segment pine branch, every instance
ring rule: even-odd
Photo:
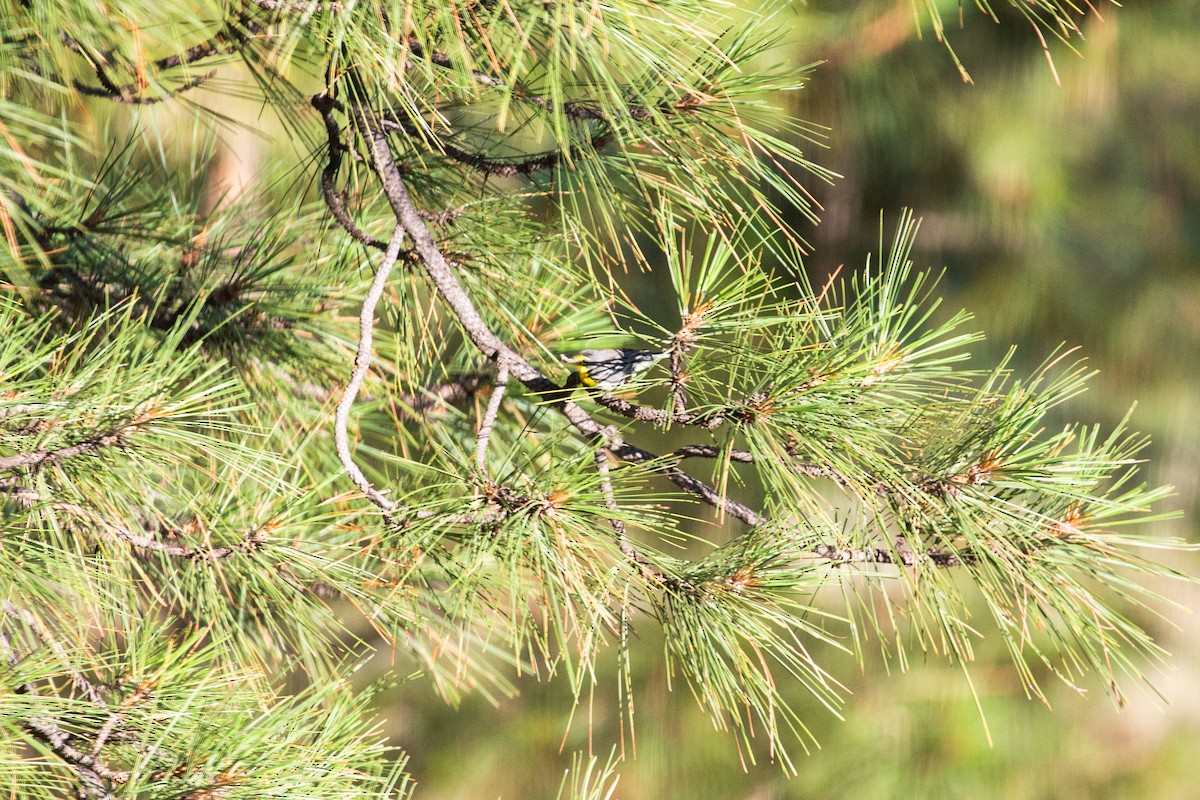
[[[127,783],[131,775],[129,771],[119,771],[110,769],[96,758],[76,748],[69,743],[71,736],[65,732],[51,719],[44,717],[35,717],[23,723],[23,727],[71,767],[77,776],[87,797],[97,800],[115,800],[115,796],[103,781],[119,784]]]
[[[554,169],[564,162],[569,162],[602,149],[611,139],[611,135],[603,134],[589,138],[587,148],[573,145],[564,150],[555,150],[521,157],[493,158],[482,152],[473,152],[457,146],[443,139],[438,141],[437,148],[449,158],[482,174],[491,177],[512,177],[518,175],[528,177],[537,173]],[[384,118],[379,121],[383,130],[398,131],[415,138],[421,134],[416,126],[396,119]]]
[[[42,621],[26,609],[20,608],[7,599],[0,602],[0,609],[10,617],[22,623],[32,632],[39,642],[50,648],[65,663],[69,663],[70,657],[65,647],[52,636]],[[94,703],[104,704],[103,694],[81,673],[73,670],[71,674],[72,681],[76,687]]]
[[[312,96],[311,104],[320,113],[326,129],[327,143],[327,160],[321,174],[321,189],[327,207],[334,218],[353,239],[366,246],[385,251],[388,244],[361,230],[350,216],[346,208],[346,195],[336,188],[336,179],[347,149],[341,141],[340,128],[334,115],[334,110],[342,108],[340,102],[325,93]]]
[[[820,544],[811,551],[820,558],[840,564],[861,563],[893,564],[914,567],[927,564],[938,567],[955,567],[972,562],[961,553],[951,553],[933,550],[921,553],[916,552],[907,547],[898,547],[894,550],[880,547],[874,548],[840,548],[826,544]]]
[[[612,411],[633,420],[664,426],[672,422],[687,424],[688,416],[680,419],[671,412],[656,408],[633,403],[616,395],[608,393],[591,393],[591,397],[599,404]]]
[[[487,358],[506,368],[531,391],[554,397],[562,389],[547,378],[492,332],[458,282],[445,257],[438,248],[413,204],[402,174],[392,155],[387,135],[365,106],[354,105],[353,113],[361,134],[367,142],[373,166],[381,181],[384,193],[400,225],[412,238],[426,270],[439,293],[458,319],[468,337]],[[703,482],[672,465],[655,464],[659,458],[648,451],[622,442],[611,429],[604,428],[575,403],[563,398],[552,403],[583,435],[600,438],[611,452],[628,462],[650,464],[678,486],[751,526],[758,524],[762,518],[754,510],[723,495]]]
[[[137,66],[165,75],[239,49],[267,99],[295,116],[283,66],[328,56],[329,92],[349,81],[355,103],[312,97],[326,129],[320,181],[325,212],[351,237],[335,248],[322,235],[275,236],[286,221],[243,205],[274,256],[221,239],[221,218],[196,212],[212,199],[195,174],[137,169],[142,149],[87,171],[85,137],[57,162],[43,155],[67,136],[36,119],[8,143],[38,140],[17,163],[18,188],[0,195],[0,226],[13,255],[1,279],[64,311],[26,328],[27,308],[1,318],[0,374],[10,376],[0,419],[5,442],[42,450],[0,458],[0,496],[41,558],[13,560],[14,595],[76,603],[98,619],[73,653],[40,650],[47,663],[20,662],[49,712],[33,742],[70,767],[87,796],[111,797],[120,755],[142,783],[115,794],[218,798],[225,793],[345,796],[353,778],[323,794],[300,783],[336,774],[330,764],[366,764],[358,734],[325,738],[334,690],[267,729],[270,690],[258,681],[239,697],[232,680],[246,670],[305,668],[314,686],[332,686],[327,662],[364,652],[320,628],[338,626],[330,606],[294,603],[296,589],[354,602],[382,634],[408,642],[438,680],[505,683],[494,662],[570,673],[583,697],[598,654],[618,625],[623,649],[637,612],[661,622],[669,675],[686,675],[702,707],[747,740],[766,731],[771,756],[791,767],[778,735],[807,732],[779,679],[793,680],[833,709],[838,688],[807,651],[810,640],[840,646],[811,597],[840,567],[862,565],[867,581],[896,580],[909,595],[913,640],[969,658],[961,584],[974,583],[1014,651],[1050,661],[1027,631],[1040,626],[1073,669],[1130,669],[1129,651],[1154,652],[1147,634],[1089,590],[1103,584],[1142,600],[1136,581],[1109,580],[1122,568],[1166,574],[1109,530],[1160,497],[1115,474],[1133,455],[1094,437],[1073,457],[1066,437],[1044,436],[1042,412],[1078,386],[997,388],[998,379],[951,367],[968,336],[948,335],[891,257],[833,301],[772,277],[797,267],[791,234],[761,238],[759,228],[808,205],[788,166],[810,167],[792,141],[807,135],[801,123],[776,136],[759,95],[796,84],[761,69],[763,30],[708,26],[698,2],[620,6],[415,4],[403,21],[360,3],[246,0],[272,43],[268,51],[215,37],[161,60],[131,63],[73,45],[97,75],[82,91],[130,104],[157,102]],[[632,307],[612,266],[650,241],[666,250],[682,324],[666,337],[671,373],[662,410],[604,393],[572,402],[578,375],[559,386],[541,360],[558,349],[654,323]],[[244,357],[279,365],[277,340],[298,337],[342,348],[339,288],[363,254],[382,252],[359,316],[359,336],[344,392],[301,352],[286,380],[237,362]],[[649,491],[662,478],[749,528],[695,560],[669,558],[655,546],[681,533],[685,512]],[[372,364],[387,360],[407,391],[374,399],[399,406],[395,428],[364,415],[358,442],[349,424]],[[199,373],[162,428],[151,419],[127,443],[105,426],[138,415],[147,382],[165,392]],[[123,682],[162,672],[164,692],[143,707],[102,703],[109,669]],[[726,432],[726,446],[669,439],[661,455],[626,441],[675,425]],[[279,497],[288,509],[276,559],[250,558],[278,528],[246,526]],[[384,517],[383,532],[353,518],[359,495],[321,497],[344,472]],[[360,469],[383,442],[395,449],[377,457],[409,499],[393,502]],[[25,473],[126,443],[128,459],[79,459],[103,468]],[[509,156],[491,141],[506,132],[557,148]],[[467,400],[483,410],[425,424],[404,418]],[[373,329],[382,294],[401,298],[392,338]],[[125,53],[173,36],[171,18],[154,33],[132,26]],[[178,752],[137,745],[165,718]],[[190,532],[213,518],[234,539],[218,548]],[[190,681],[179,679],[200,638],[213,643]],[[124,302],[130,318],[91,324],[95,309]],[[182,342],[230,342],[228,364]],[[157,631],[135,631],[163,608],[183,616]],[[0,612],[0,650],[17,664],[9,636],[15,618]],[[528,193],[492,185],[494,175],[528,175]],[[389,202],[390,241],[375,238],[379,199]],[[198,623],[205,629],[179,648],[166,632]],[[762,509],[726,496],[743,478]],[[708,483],[682,469],[699,458],[718,476]],[[831,488],[834,521],[823,527],[815,510]],[[96,629],[111,637],[113,652],[89,653]],[[696,228],[708,243],[675,245],[675,233]],[[290,332],[250,341],[248,323]],[[368,172],[367,197],[338,185]],[[230,465],[235,476],[214,491],[206,482]],[[8,61],[40,78],[33,54]],[[62,500],[32,478],[64,482]],[[386,91],[401,122],[379,114]],[[334,426],[312,425],[336,401]],[[233,404],[238,422],[208,424]],[[239,382],[263,399],[240,405]],[[428,118],[451,126],[444,146]],[[31,81],[14,98],[46,92]],[[417,267],[397,281],[396,263]]]
[[[471,399],[491,384],[491,375],[483,373],[466,373],[444,383],[427,388],[421,389],[419,393],[407,393],[399,396],[397,403],[407,415],[417,417],[425,415],[441,406],[450,406],[459,405]]]
[[[62,31],[59,38],[72,51],[87,61],[94,71],[100,86],[95,88],[74,79],[73,86],[86,95],[106,98],[116,102],[135,105],[151,105],[176,97],[203,84],[216,75],[215,70],[187,81],[168,90],[162,95],[148,97],[141,94],[145,87],[139,83],[117,85],[109,75],[105,65],[110,56],[88,53],[86,49],[66,31]],[[181,53],[172,54],[153,61],[150,66],[158,73],[181,66],[191,65],[215,55],[234,52],[261,29],[261,24],[242,13],[237,19],[208,40],[187,48]]]
[[[346,10],[346,4],[337,0],[248,0],[258,7],[266,11],[272,12],[296,14],[311,14],[321,9],[332,14],[339,14]]]
[[[247,531],[241,543],[235,546],[207,547],[190,547],[160,540],[145,533],[140,533],[106,519],[91,511],[75,504],[55,501],[51,503],[51,507],[77,518],[93,529],[103,530],[116,538],[126,542],[137,550],[196,561],[219,561],[237,553],[250,553],[260,549],[267,538],[266,532],[257,528]]]
[[[711,445],[693,444],[681,446],[672,453],[677,459],[696,458],[726,458],[733,462],[742,463],[755,463],[755,456],[748,451],[732,449],[727,451],[722,448]]]
[[[727,409],[716,409],[702,413],[690,412],[680,406],[681,396],[673,385],[673,409],[667,410],[636,404],[614,394],[591,394],[594,400],[609,410],[634,420],[664,426],[671,424],[679,424],[702,428],[708,430],[714,430],[727,422],[733,415],[730,409],[736,409],[737,405],[732,405]]]
[[[31,505],[40,499],[40,495],[34,490],[29,488],[24,485],[16,478],[0,478],[0,493],[8,494],[12,496],[20,503],[27,506]]]
[[[77,456],[97,451],[110,446],[122,444],[129,432],[136,429],[139,423],[131,422],[120,427],[116,432],[99,436],[68,446],[53,450],[35,451],[0,457],[0,471],[9,471],[58,463]]]
[[[85,84],[76,79],[72,81],[73,88],[85,95],[104,98],[117,102],[134,105],[153,105],[169,99],[173,99],[204,84],[216,76],[216,69],[204,74],[172,87],[163,94],[154,96],[145,96],[133,93],[137,87],[133,84],[120,87],[96,87]],[[101,67],[96,63],[97,74],[100,74]]]
[[[610,511],[609,521],[617,536],[619,549],[639,571],[653,582],[672,590],[679,590],[684,586],[684,582],[674,576],[669,575],[653,565],[646,556],[635,547],[630,540],[625,522],[618,517],[619,510],[611,483],[607,452],[601,447],[594,451],[596,468],[600,478],[600,487],[604,500],[604,505]]]
[[[56,721],[45,715],[36,715],[22,722],[22,727],[36,739],[45,745],[74,771],[82,787],[83,796],[96,800],[113,800],[114,796],[104,782],[123,784],[130,780],[131,772],[111,769],[92,754],[85,753],[70,744],[72,736],[64,731]],[[39,642],[48,647],[66,664],[71,660],[65,647],[50,635],[39,619],[27,610],[19,608],[8,599],[0,602],[0,611],[25,625]],[[105,705],[104,699],[95,686],[77,671],[71,670],[72,681],[94,704]],[[21,663],[16,651],[0,622],[0,647],[7,655],[7,662],[14,667]],[[30,682],[17,687],[17,692],[30,696],[38,695],[37,687]]]

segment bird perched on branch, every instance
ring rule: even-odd
[[[667,353],[625,348],[619,349],[583,350],[576,354],[559,356],[563,362],[573,365],[574,373],[568,381],[567,388],[580,385],[607,390],[615,389],[629,382],[663,358]]]

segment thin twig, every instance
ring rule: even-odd
[[[16,667],[20,664],[20,659],[17,654],[16,650],[4,629],[0,624],[0,654],[4,655],[5,659],[10,667]]]
[[[262,24],[245,13],[240,13],[236,19],[226,26],[207,41],[196,44],[179,54],[168,55],[153,62],[154,69],[161,71],[182,65],[189,65],[217,54],[232,52],[261,30]]]
[[[49,463],[54,464],[81,454],[89,453],[120,442],[126,433],[124,428],[119,431],[55,450],[35,451],[0,457],[0,471],[10,471],[23,468],[34,467]]]
[[[155,685],[155,680],[147,680],[139,683],[135,689],[129,696],[122,700],[118,707],[112,711],[107,719],[96,735],[93,746],[92,755],[98,757],[109,739],[120,730],[128,714],[129,708],[146,699],[151,693]]]
[[[697,414],[677,409],[669,412],[657,408],[636,404],[613,394],[592,394],[593,400],[611,411],[634,420],[653,423],[657,425],[680,424],[712,430],[723,424],[729,418],[725,412],[716,411]]]
[[[340,139],[340,130],[333,111],[342,109],[342,104],[334,98],[326,94],[317,94],[311,100],[311,105],[320,113],[326,129],[328,158],[320,179],[323,198],[330,212],[341,227],[354,239],[365,246],[386,251],[387,243],[363,231],[352,218],[346,207],[346,193],[337,189],[336,181],[343,159],[350,152]],[[421,210],[417,212],[427,221],[438,226],[451,225],[466,212],[466,206],[458,206],[435,212]],[[401,250],[398,260],[407,263],[420,263],[420,257],[412,250]],[[451,262],[457,264],[466,263],[467,256],[459,254]]]
[[[488,384],[489,375],[485,373],[468,373],[456,377],[445,383],[422,389],[418,392],[406,393],[400,396],[397,401],[406,415],[416,417],[424,415],[438,407],[463,403],[473,397]]]
[[[16,405],[5,407],[0,407],[0,422],[10,416],[26,414],[45,410],[46,404],[34,403],[32,404]]]
[[[918,553],[909,548],[905,548],[894,551],[885,547],[865,548],[838,548],[825,543],[814,547],[812,553],[823,559],[840,563],[865,563],[896,564],[911,567],[926,563],[941,567],[950,567],[961,566],[965,559],[959,554],[936,551],[928,551],[924,553]]]
[[[678,578],[667,574],[653,565],[647,557],[634,546],[629,537],[626,524],[618,515],[619,508],[616,502],[610,478],[609,457],[604,448],[597,448],[594,454],[597,471],[600,477],[600,486],[605,506],[610,512],[609,521],[617,535],[618,546],[623,555],[644,575],[660,585],[670,588],[678,588],[683,584]]]
[[[556,167],[565,160],[572,160],[601,149],[611,140],[611,135],[601,134],[590,138],[587,149],[573,144],[564,150],[553,150],[526,156],[504,159],[491,157],[481,152],[473,152],[457,146],[443,139],[438,141],[437,146],[446,156],[485,175],[495,177],[530,176]],[[379,122],[385,130],[396,130],[413,137],[420,136],[417,126],[392,119],[384,119]]]
[[[600,477],[600,487],[604,500],[605,507],[614,514],[608,518],[618,537],[618,543],[621,550],[627,557],[636,562],[638,555],[629,541],[626,526],[624,521],[615,516],[619,509],[615,500],[610,478],[608,455],[604,448],[596,448],[594,455],[597,471]]]
[[[62,660],[64,664],[69,663],[70,657],[65,647],[53,637],[42,621],[31,612],[26,609],[18,607],[9,600],[0,601],[0,609],[6,614],[22,623],[31,630],[41,643],[47,646]],[[93,702],[99,704],[105,704],[104,697],[94,685],[80,673],[72,670],[71,675],[74,685]]]
[[[427,51],[422,44],[413,37],[409,37],[407,44],[409,51],[418,58],[426,58],[433,64],[446,68],[453,68],[453,63],[449,56],[435,51]],[[495,88],[505,88],[506,84],[502,80],[477,70],[472,70],[470,74],[475,81],[483,85]]]
[[[656,465],[657,470],[682,489],[701,498],[708,504],[736,518],[752,528],[762,523],[764,519],[758,512],[746,505],[732,499],[700,480],[671,464]],[[647,463],[656,458],[652,453],[630,445],[608,448],[618,456],[629,463]]]
[[[634,420],[664,426],[672,421],[680,421],[674,418],[667,412],[657,408],[635,404],[616,395],[592,393],[591,397],[595,402],[616,413]]]
[[[255,527],[246,533],[241,543],[235,546],[224,546],[213,548],[189,547],[159,540],[143,533],[139,533],[106,519],[92,511],[73,503],[51,500],[49,507],[81,520],[93,529],[100,529],[140,550],[186,559],[217,561],[239,552],[248,553],[258,550],[267,539],[267,533]],[[41,494],[12,478],[0,479],[0,493],[12,494],[23,505],[30,506],[42,500]]]
[[[167,90],[162,95],[146,96],[134,93],[130,90],[137,89],[132,84],[116,88],[115,92],[105,87],[96,87],[85,84],[76,79],[72,81],[73,87],[81,93],[90,96],[105,98],[116,102],[134,105],[153,105],[178,96],[199,86],[216,76],[216,71],[212,70]]]
[[[127,783],[132,775],[129,771],[120,771],[111,769],[94,757],[76,748],[68,743],[71,737],[48,717],[40,716],[24,721],[24,727],[72,767],[88,791],[89,796],[96,798],[111,798],[115,796],[103,784],[101,779],[120,784]]]
[[[320,114],[324,122],[326,130],[328,153],[327,161],[321,175],[321,186],[326,205],[335,219],[352,238],[366,246],[386,251],[387,244],[360,229],[350,216],[345,206],[345,194],[336,189],[336,180],[346,149],[341,140],[339,127],[333,113],[341,105],[337,100],[326,94],[317,94],[311,100],[311,104]]]
[[[40,496],[38,492],[24,485],[15,478],[4,478],[0,480],[0,493],[7,494],[15,498],[17,502],[25,506],[30,506],[38,500]]]
[[[669,364],[671,376],[670,382],[673,401],[673,418],[678,418],[687,415],[687,398],[682,379],[682,344],[677,341],[672,344],[670,352],[670,360]]]
[[[722,457],[736,463],[754,463],[755,459],[752,453],[742,450],[732,450],[726,451],[722,448],[711,445],[692,444],[679,447],[672,453],[677,459],[683,459],[695,457],[700,458],[715,458]]]
[[[111,78],[105,66],[109,57],[95,58],[64,30],[59,36],[67,47],[86,60],[93,69],[100,87],[89,86],[77,80],[73,80],[74,87],[83,94],[107,98],[116,102],[138,105],[155,104],[176,96],[199,86],[215,76],[215,70],[191,79],[156,96],[145,96],[141,94],[144,87],[137,83],[129,83],[119,87]],[[151,62],[150,66],[158,73],[183,65],[190,65],[217,54],[233,52],[260,30],[261,25],[243,13],[219,31],[210,39],[192,46],[181,53],[172,54]]]
[[[139,533],[104,518],[89,510],[75,504],[63,502],[52,502],[51,507],[55,510],[62,511],[84,521],[94,528],[102,529],[137,549],[183,559],[216,561],[224,559],[236,553],[250,553],[260,548],[267,538],[266,532],[254,527],[246,533],[241,543],[235,546],[207,547],[190,547],[180,544],[162,541],[144,533]]]
[[[502,365],[497,376],[492,394],[486,407],[477,435],[476,465],[479,472],[485,476],[487,475],[486,462],[487,451],[493,427],[499,411],[508,383],[508,368]]]
[[[397,504],[375,489],[354,461],[350,449],[347,429],[350,411],[370,365],[372,354],[374,316],[375,308],[384,290],[388,276],[395,263],[405,236],[405,227],[397,224],[361,309],[359,320],[360,337],[351,378],[338,403],[335,414],[335,445],[338,456],[350,478],[371,502],[388,514],[396,510]]]
[[[80,795],[98,800],[112,800],[113,796],[103,782],[98,770],[86,763],[87,756],[66,743],[69,737],[52,719],[43,715],[39,715],[22,723],[23,727],[39,740],[46,744],[70,766],[83,786]],[[20,665],[20,657],[7,634],[0,624],[0,651],[11,668]],[[32,683],[26,683],[15,687],[15,692],[29,696],[38,696],[37,687]],[[3,610],[11,615],[18,610],[6,600]],[[124,776],[126,782],[129,774],[104,770],[116,777]],[[89,758],[93,764],[100,764],[93,758]],[[19,612],[16,619],[21,619]]]
[[[467,212],[467,206],[463,205],[446,208],[440,211],[434,212],[422,210],[418,210],[418,214],[428,223],[439,226],[443,226],[454,225],[458,218]]]
[[[70,50],[86,60],[93,69],[98,80],[107,92],[117,95],[121,95],[121,90],[109,77],[100,60],[95,58],[75,39],[67,31],[60,31],[59,36],[61,42]],[[105,61],[112,55],[111,50],[108,55],[102,57]]]
[[[726,451],[722,448],[711,445],[691,444],[675,449],[673,455],[679,459],[694,458],[726,458],[730,461],[740,463],[755,463],[756,457],[748,451],[734,449]],[[788,467],[808,477],[828,479],[843,487],[850,486],[851,480],[833,468],[809,462],[791,461]],[[878,495],[889,495],[899,491],[880,482],[871,487],[873,492]],[[933,484],[927,481],[922,486]]]
[[[97,734],[93,744],[92,757],[98,757],[111,736],[123,722],[127,714],[126,710],[122,707],[112,712]]]
[[[608,476],[608,454],[602,446],[595,450],[596,473],[600,473],[600,491],[604,496],[604,504],[610,515],[608,522],[617,533],[617,545],[626,558],[651,581],[669,589],[683,589],[686,584],[678,576],[669,575],[654,565],[629,539],[629,531],[625,526],[625,521],[617,516],[618,511],[617,500],[612,491],[612,482]]]
[[[267,11],[285,13],[294,13],[311,14],[318,10],[324,10],[334,14],[341,13],[345,8],[345,4],[336,0],[250,0],[257,6]]]
[[[105,780],[120,784],[127,783],[132,775],[129,771],[111,769],[92,756],[67,743],[71,736],[48,719],[39,717],[26,722],[26,726],[30,729],[58,755],[65,760],[75,765],[86,768]]]

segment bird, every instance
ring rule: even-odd
[[[567,383],[605,390],[615,389],[629,382],[663,358],[668,353],[625,348],[619,349],[586,349],[572,355],[560,355],[561,360],[574,366],[574,373]]]

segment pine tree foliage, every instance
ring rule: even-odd
[[[810,72],[774,66],[780,11],[739,11],[707,2],[199,2],[183,5],[134,1],[121,4],[5,2],[0,47],[0,288],[0,718],[3,791],[27,797],[401,797],[409,792],[403,757],[383,746],[365,690],[346,677],[373,652],[395,648],[398,674],[430,682],[451,703],[469,692],[507,696],[523,674],[568,680],[578,698],[608,694],[631,724],[636,686],[628,660],[639,630],[661,629],[666,667],[746,754],[794,768],[792,752],[813,742],[806,720],[783,699],[798,686],[837,714],[843,687],[821,664],[831,649],[879,646],[903,665],[914,651],[948,657],[968,670],[979,636],[1002,636],[1029,693],[1047,668],[1072,684],[1096,675],[1113,691],[1164,655],[1129,610],[1160,609],[1151,580],[1171,573],[1146,548],[1179,546],[1152,538],[1153,509],[1167,492],[1138,481],[1140,436],[1057,422],[1057,408],[1084,389],[1089,371],[1065,350],[1030,377],[966,363],[980,335],[938,305],[935,278],[908,258],[918,223],[905,214],[875,259],[820,286],[808,285],[795,221],[817,218],[805,184],[835,177],[809,158],[822,132],[769,106],[773,94],[800,89]],[[214,200],[209,174],[226,118],[221,98],[251,96],[277,116],[284,142],[253,191]],[[578,385],[559,357],[577,350],[634,346],[663,352],[658,365],[611,392]],[[559,796],[612,797],[617,760],[577,756]],[[1073,6],[1011,1],[1038,24],[1074,31]],[[623,663],[620,687],[592,687],[601,658]],[[662,274],[657,305],[636,300],[640,271]]]

